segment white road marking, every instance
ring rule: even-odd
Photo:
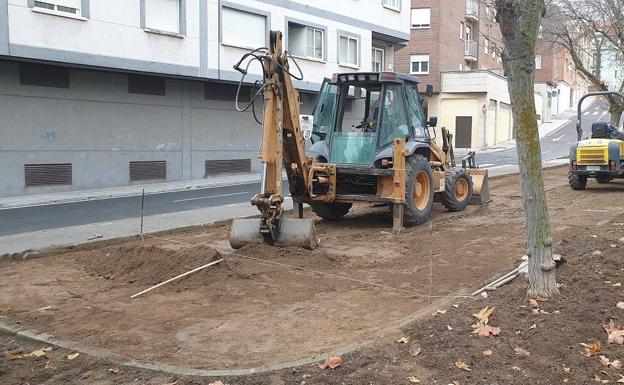
[[[556,142],[562,139],[565,135],[564,133],[563,135],[562,135],[558,137],[553,139],[554,142]]]
[[[244,191],[246,192],[241,192],[226,194],[217,195],[207,196],[192,198],[182,199],[178,200],[174,200],[173,203],[176,203],[190,201],[208,199],[224,197],[240,195],[249,194],[249,192]]]
[[[590,112],[588,111],[587,111],[582,115],[584,116],[588,116]]]
[[[595,116],[599,114],[599,111],[595,111],[591,114]]]
[[[480,165],[481,168],[487,168],[491,166],[494,166],[494,164],[487,163],[485,164]]]

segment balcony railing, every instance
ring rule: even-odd
[[[478,50],[478,45],[476,41],[472,40],[466,40],[465,43],[465,60],[471,61],[475,61],[477,60]]]
[[[469,19],[474,20],[478,20],[479,13],[479,9],[478,2],[475,0],[467,0],[466,3],[466,18]]]

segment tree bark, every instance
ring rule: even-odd
[[[497,15],[504,41],[503,64],[507,78],[516,135],[516,146],[518,155],[527,242],[527,253],[529,257],[529,273],[528,296],[549,298],[559,293],[555,278],[555,263],[552,256],[552,238],[542,173],[541,153],[535,105],[533,72],[535,65],[535,55],[540,19],[544,11],[544,0],[496,0]]]

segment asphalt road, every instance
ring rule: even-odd
[[[0,210],[0,236],[95,223],[111,221],[141,216],[141,197],[135,196],[69,203]],[[250,202],[253,195],[259,191],[260,183],[247,184],[146,195],[145,199],[144,212],[146,216],[238,203]],[[575,121],[572,116],[571,121],[542,139],[542,147],[543,161],[568,156],[569,146],[576,141]],[[515,148],[505,150],[477,154],[477,164],[484,168],[494,168],[517,164],[517,156]],[[606,112],[606,103],[596,102],[585,112],[583,128],[586,133],[590,132],[591,123],[600,120],[608,120],[610,116]],[[283,188],[288,192],[286,184]]]

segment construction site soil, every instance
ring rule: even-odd
[[[526,282],[520,279],[480,300],[457,298],[516,266],[524,250],[524,232],[518,180],[514,175],[491,180],[493,201],[485,206],[472,206],[463,213],[448,213],[437,207],[431,222],[393,236],[387,229],[392,221],[385,208],[359,206],[342,221],[317,223],[321,244],[314,252],[297,248],[278,249],[263,245],[248,247],[231,255],[227,245],[227,225],[96,247],[90,246],[23,260],[17,257],[0,265],[0,321],[44,332],[60,338],[114,353],[120,360],[102,359],[84,354],[69,362],[63,349],[55,349],[42,359],[4,359],[0,364],[1,383],[97,384],[144,383],[210,384],[217,379],[177,376],[120,366],[120,362],[132,360],[204,369],[252,368],[294,361],[316,355],[322,362],[333,350],[367,340],[371,343],[343,356],[344,364],[334,370],[308,365],[268,373],[219,379],[228,384],[314,384],[410,383],[407,377],[414,376],[424,383],[490,383],[511,384],[588,383],[596,375],[615,383],[618,369],[601,366],[597,357],[584,357],[578,344],[603,340],[603,354],[612,360],[622,359],[622,346],[607,344],[603,323],[624,317],[615,304],[622,300],[624,231],[623,182],[604,185],[590,183],[588,191],[572,191],[566,184],[565,167],[546,170],[545,177],[555,248],[568,262],[557,270],[562,294],[559,299],[540,303],[536,313],[525,297]],[[471,333],[475,313],[487,305],[496,307],[490,323],[502,329],[498,337],[479,337]],[[161,281],[221,257],[226,261],[132,300],[129,296]],[[3,335],[0,345],[7,356],[44,346]],[[455,362],[466,362],[472,371],[457,369]],[[516,346],[531,352],[527,357],[515,352]],[[48,359],[57,369],[45,368]],[[422,349],[415,358],[408,352]]]

